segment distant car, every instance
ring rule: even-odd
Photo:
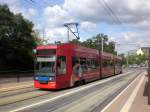
[[[134,64],[133,65],[129,65],[129,68],[139,68],[140,66],[141,65]]]

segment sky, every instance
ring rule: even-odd
[[[116,42],[116,47],[119,52],[126,52],[138,48],[138,47],[150,45],[150,30],[149,32],[150,26],[150,0],[0,0],[0,4],[7,4],[12,12],[16,13],[14,14],[20,13],[26,18],[30,20],[34,23],[34,29],[40,33],[41,38],[44,32],[44,38],[48,40],[49,43],[53,43],[54,41],[58,41],[67,42],[67,31],[65,27],[64,28],[64,23],[75,22],[79,22],[79,29],[80,37],[81,41],[85,40],[94,36],[99,33],[103,33],[109,36],[109,40]],[[70,39],[76,38],[71,35]]]

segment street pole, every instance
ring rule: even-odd
[[[114,42],[115,46],[116,55],[118,56],[117,49],[117,42]]]
[[[69,28],[67,31],[68,41],[69,44]]]
[[[101,49],[100,46],[100,39],[99,42],[99,70],[100,80],[102,77],[102,58],[103,46],[103,41],[102,43],[103,39],[102,38],[101,43]]]
[[[128,67],[129,61],[128,63],[129,59],[128,61],[129,57],[129,52],[127,52],[127,69]]]
[[[103,46],[104,48],[103,42],[103,38],[101,38],[101,51],[103,54]]]
[[[100,79],[102,76],[101,77],[102,74],[102,62],[103,64],[102,60],[102,56],[104,47],[104,43],[103,40],[104,40],[102,36],[101,41],[101,52],[99,48],[99,56],[100,62],[99,60],[100,66]]]
[[[45,38],[45,29],[43,27],[43,41]]]
[[[148,89],[148,103],[150,106],[150,47],[148,50],[148,87],[147,85]]]

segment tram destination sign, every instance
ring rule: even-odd
[[[48,57],[37,57],[37,62],[47,62],[56,61],[56,56],[52,56]]]

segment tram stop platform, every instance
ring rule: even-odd
[[[150,105],[148,105],[148,93],[147,89],[148,77],[146,74],[146,72],[144,72],[144,73],[137,77],[133,82],[129,84],[127,88],[123,90],[120,94],[107,105],[101,112],[150,112]]]

